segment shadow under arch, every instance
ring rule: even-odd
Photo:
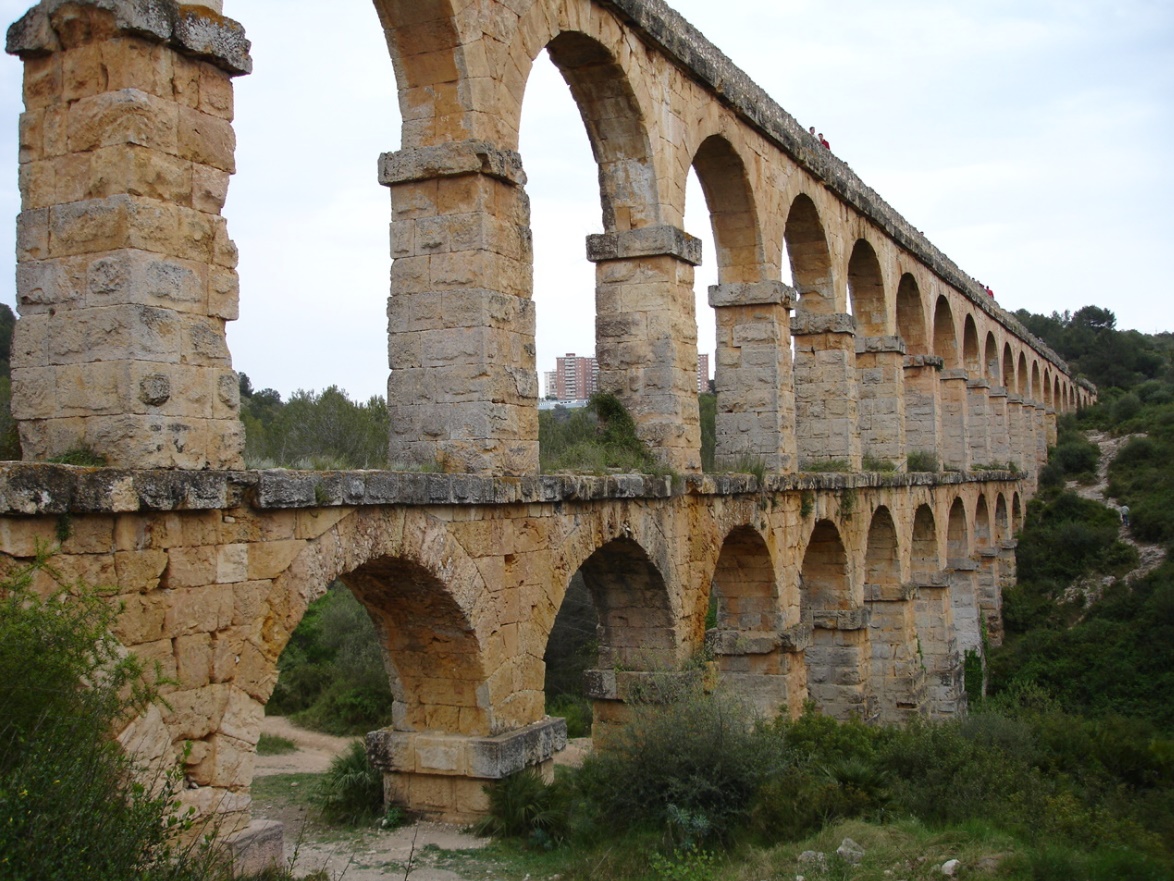
[[[833,522],[825,519],[815,524],[804,554],[800,577],[801,618],[806,622],[810,620],[813,628],[811,643],[805,653],[808,695],[823,713],[844,720],[854,714],[866,716],[868,708],[868,643],[867,616],[863,607],[853,608],[848,559],[839,531]]]
[[[872,337],[886,336],[890,331],[889,311],[880,264],[873,246],[865,239],[860,239],[854,245],[848,267],[848,280],[849,294],[858,332],[861,336]]]
[[[903,583],[901,577],[901,555],[897,530],[890,510],[882,504],[874,513],[870,524],[865,560],[865,600],[869,610],[870,684],[874,702],[870,716],[883,724],[895,724],[921,712],[924,708],[925,688],[924,668],[919,655],[915,604],[912,600],[912,587]]]
[[[792,202],[784,229],[784,238],[794,285],[800,294],[795,308],[798,313],[833,314],[836,310],[833,270],[827,236],[817,208],[810,197],[801,193]]]
[[[541,697],[514,690],[514,668],[519,659],[508,659],[490,673],[485,656],[497,616],[485,613],[491,598],[477,566],[439,521],[422,512],[360,510],[351,512],[306,545],[283,574],[276,579],[268,601],[271,612],[265,623],[274,664],[307,608],[335,579],[343,582],[367,609],[383,639],[394,701],[395,730],[490,736],[529,724],[541,716]]]
[[[706,646],[713,654],[724,684],[750,703],[765,718],[773,718],[789,706],[798,706],[802,703],[799,686],[791,682],[792,656],[784,652],[778,636],[782,621],[779,605],[779,590],[773,560],[766,541],[758,530],[748,524],[734,528],[725,538],[712,579],[709,606],[713,624],[706,632]]]
[[[745,161],[723,135],[711,135],[702,142],[694,156],[692,164],[705,197],[717,251],[718,278],[720,284],[751,283],[763,280],[765,256],[758,210]]]

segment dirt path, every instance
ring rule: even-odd
[[[298,877],[324,871],[331,881],[345,877],[346,881],[385,881],[407,878],[411,881],[485,881],[486,867],[467,854],[490,843],[456,826],[424,822],[394,830],[368,829],[342,830],[317,824],[299,795],[312,781],[293,777],[273,794],[272,787],[265,787],[269,794],[255,799],[254,817],[282,821],[285,825],[285,855]],[[300,728],[283,718],[266,716],[262,724],[263,733],[283,737],[296,743],[298,751],[283,755],[257,757],[255,776],[320,774],[327,770],[331,760],[357,738],[334,737]],[[463,863],[469,864],[466,874],[461,873]]]
[[[1124,445],[1137,435],[1114,437],[1104,432],[1094,431],[1086,433],[1088,440],[1099,447],[1100,453],[1095,482],[1090,485],[1082,485],[1069,481],[1067,488],[1076,492],[1080,496],[1117,509],[1117,504],[1107,496],[1109,466]],[[1119,540],[1134,547],[1139,552],[1139,565],[1121,578],[1128,584],[1143,577],[1161,565],[1166,555],[1163,546],[1135,540],[1128,527],[1122,524],[1119,529]],[[1065,591],[1065,601],[1071,600],[1081,593],[1087,602],[1098,600],[1105,589],[1119,581],[1115,576],[1097,576],[1080,580]]]

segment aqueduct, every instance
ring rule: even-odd
[[[232,78],[252,68],[245,32],[211,1],[198,7],[169,0],[43,0],[9,30],[7,50],[23,59],[26,112],[21,116],[16,333],[12,356],[12,403],[26,461],[0,466],[0,550],[10,568],[52,545],[65,575],[119,588],[119,640],[165,673],[167,703],[132,723],[121,737],[153,756],[187,755],[186,801],[234,829],[248,824],[253,750],[281,651],[309,603],[338,578],[366,605],[385,640],[395,725],[367,738],[393,797],[426,812],[465,818],[484,809],[483,783],[528,766],[546,767],[566,737],[562,722],[544,715],[544,649],[571,575],[582,572],[600,615],[600,660],[588,683],[602,723],[619,716],[632,684],[709,646],[716,667],[765,713],[796,712],[809,697],[827,712],[889,722],[954,713],[964,704],[961,657],[1000,637],[1000,587],[1014,576],[1014,539],[1060,413],[1091,402],[1096,390],[1071,378],[1069,369],[661,0],[375,0],[399,86],[404,145],[379,161],[379,181],[391,190],[392,290],[388,305],[392,472],[245,471],[238,391],[224,332],[237,313],[236,251],[221,213],[234,163]],[[578,104],[598,166],[602,228],[586,245],[596,269],[597,346],[602,386],[619,394],[671,476],[539,474],[529,211],[517,134],[528,71],[545,48]],[[717,458],[719,469],[760,462],[764,476],[701,472],[692,284],[701,246],[682,227],[688,170],[701,179],[717,245]],[[83,445],[110,463],[90,470],[46,462]],[[909,473],[910,453],[940,460],[946,470]],[[711,593],[717,598],[717,627],[705,632]]]

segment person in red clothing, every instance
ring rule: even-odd
[[[823,147],[830,150],[830,144],[824,136],[823,133],[819,133],[818,136],[820,142]]]
[[[988,286],[985,288],[987,295],[992,298],[994,298],[994,294],[992,289]]]

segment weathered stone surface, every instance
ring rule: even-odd
[[[695,266],[702,263],[702,250],[701,241],[676,227],[662,225],[627,231],[589,236],[587,240],[587,260],[597,263],[643,257],[660,256],[670,256]]]

